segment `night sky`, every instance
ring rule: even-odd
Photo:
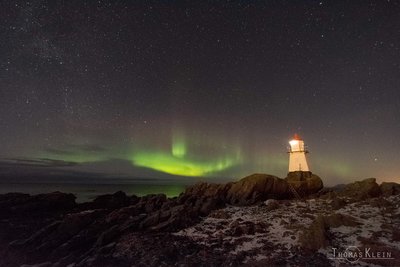
[[[23,170],[47,174],[61,172],[65,175],[80,173],[130,179],[144,178],[200,180],[237,179],[255,172],[273,174],[285,178],[288,166],[287,145],[294,133],[298,133],[308,146],[310,167],[328,186],[374,176],[380,181],[400,181],[400,1],[217,1],[212,4],[208,1],[67,1],[7,1],[0,2],[0,153],[3,179],[11,179]]]

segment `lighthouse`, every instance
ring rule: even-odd
[[[293,139],[289,141],[290,146],[288,150],[289,156],[289,173],[292,172],[310,172],[309,167],[307,161],[306,155],[308,152],[306,148],[303,140],[296,134],[295,134]]]
[[[289,188],[295,198],[301,199],[303,196],[318,192],[320,190],[323,188],[323,183],[320,177],[312,173],[309,168],[306,155],[308,152],[303,140],[296,134],[295,134],[292,140],[289,141],[288,154],[289,152],[289,171],[285,180],[288,182]]]

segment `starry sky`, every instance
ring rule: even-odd
[[[39,177],[49,175],[65,181],[103,176],[114,179],[181,179],[186,181],[236,179],[255,172],[285,176],[288,168],[287,145],[294,133],[298,133],[308,146],[310,170],[321,176],[326,185],[331,185],[375,176],[380,181],[400,181],[400,90],[400,3],[395,1],[214,1],[7,1],[0,2],[0,178],[12,180],[20,176]]]

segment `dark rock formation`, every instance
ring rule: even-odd
[[[294,188],[301,196],[305,196],[316,193],[322,189],[323,187],[323,183],[320,177],[310,172],[307,172],[298,171],[294,172],[289,172],[285,180],[294,187]]]
[[[221,184],[217,184],[201,182],[187,188],[184,193],[183,199],[187,198],[185,197],[196,196],[208,197],[224,199],[228,191],[231,187],[233,183]]]
[[[333,209],[336,210],[343,208],[347,203],[346,202],[344,199],[338,197],[334,197],[331,204]]]
[[[303,248],[313,251],[316,251],[321,248],[325,248],[326,246],[330,245],[329,239],[329,229],[333,227],[346,226],[355,226],[359,223],[351,216],[335,213],[329,216],[318,216],[314,221],[309,228],[304,231],[300,237],[300,243]]]
[[[263,174],[253,174],[237,182],[222,184],[199,183],[190,187],[177,198],[169,199],[164,194],[148,195],[143,197],[129,196],[122,192],[100,196],[90,203],[75,204],[75,197],[71,194],[65,194],[58,192],[33,196],[22,194],[8,194],[0,196],[0,218],[7,219],[0,222],[2,229],[0,233],[0,266],[17,266],[22,264],[51,263],[56,263],[62,266],[74,263],[78,266],[89,266],[98,260],[92,255],[103,255],[108,251],[112,251],[118,239],[129,233],[136,232],[150,233],[176,231],[194,224],[213,211],[223,207],[227,204],[242,205],[251,205],[269,199],[280,199],[293,197],[287,181],[274,176]],[[256,224],[248,223],[232,228],[236,235],[250,234],[260,230]],[[301,188],[306,188],[305,192],[314,192],[314,185],[310,191],[310,180],[302,181]]]
[[[309,172],[294,172],[288,174],[288,178],[282,179],[275,176],[264,174],[254,174],[246,177],[238,181],[225,184],[198,183],[188,188],[185,192],[183,197],[184,199],[192,197],[198,198],[203,197],[209,197],[218,201],[235,205],[250,205],[269,199],[281,199],[294,198],[293,194],[289,188],[288,182],[299,192],[302,197],[318,192],[323,186],[322,180],[317,176]]]
[[[381,194],[381,190],[379,186],[376,182],[376,178],[369,178],[364,180],[355,182],[347,185],[340,191],[339,190],[338,195],[342,197],[346,197],[352,199],[356,201],[363,200],[368,198],[375,197],[379,196]]]
[[[380,189],[383,196],[388,196],[400,194],[400,184],[399,184],[392,182],[384,182],[380,185]]]
[[[136,204],[139,199],[139,198],[135,196],[129,197],[123,192],[121,191],[115,192],[117,193],[99,196],[93,200],[94,201],[90,203],[91,205],[90,209],[100,209],[98,208],[107,209],[114,209],[134,204]]]
[[[26,216],[31,214],[38,215],[44,213],[48,214],[55,213],[61,213],[71,209],[76,206],[75,199],[77,198],[72,194],[67,194],[59,192],[54,192],[47,194],[42,194],[31,196],[27,194],[15,193],[11,193],[3,195],[0,195],[0,208],[2,212],[0,214],[0,218],[5,215],[9,216],[12,215],[19,216],[17,215]]]
[[[267,211],[269,211],[277,209],[279,206],[279,202],[277,200],[273,199],[270,199],[266,201],[265,204]]]
[[[270,200],[258,206],[266,212],[275,212],[290,202],[286,200],[277,201],[273,199],[293,198],[293,194],[290,190],[289,184],[296,188],[303,197],[318,191],[322,185],[319,177],[310,173],[291,173],[285,179],[263,174],[250,175],[237,182],[222,184],[199,183],[190,187],[177,198],[170,199],[162,194],[141,197],[129,196],[122,192],[98,197],[93,202],[76,204],[73,195],[58,192],[33,196],[22,194],[12,194],[0,195],[0,266],[19,266],[23,264],[40,264],[52,266],[66,266],[70,264],[77,266],[131,266],[133,260],[139,259],[148,265],[172,263],[166,255],[177,253],[182,241],[179,237],[173,237],[168,233],[184,229],[202,220],[203,215],[217,218],[219,230],[228,228],[234,237],[245,238],[256,233],[262,233],[268,231],[268,223],[261,224],[240,218],[235,218],[236,223],[230,225],[223,221],[231,216],[220,209],[227,204],[242,205],[250,205]],[[344,186],[340,192],[328,191],[321,198],[329,194],[332,201],[327,209],[340,209],[350,201],[346,198],[361,200],[377,196],[398,194],[399,185],[390,183],[377,186],[375,179],[369,179]],[[329,216],[321,216],[316,218],[310,228],[306,229],[300,240],[304,249],[314,250],[329,245],[329,229],[342,225],[351,226],[358,223],[351,217],[339,214],[334,214]],[[149,246],[153,244],[160,255],[156,257],[157,261],[148,261],[147,252],[129,241],[137,240]],[[370,199],[371,206],[389,209],[388,205],[381,199]],[[185,264],[185,258],[182,253],[192,253],[189,245],[185,242],[182,246],[185,252],[178,253],[181,264]],[[134,259],[123,254],[125,239]],[[224,259],[222,255],[214,264],[224,266]],[[281,223],[295,225],[297,221],[293,220]],[[165,243],[159,245],[154,238]],[[171,245],[168,240],[178,243]],[[128,236],[133,239],[127,241]]]
[[[288,184],[284,180],[277,177],[271,175],[261,174],[254,174],[244,178],[237,182],[232,183],[225,197],[226,201],[227,202],[234,205],[247,205],[254,204],[258,202],[263,201],[270,198],[280,198],[278,199],[288,198],[291,194],[288,188]]]

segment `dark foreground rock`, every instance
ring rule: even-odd
[[[351,199],[355,201],[363,200],[381,195],[381,190],[379,186],[376,182],[376,178],[370,178],[359,181],[347,185],[342,189],[339,191],[338,195],[342,197],[346,197]]]
[[[264,174],[250,175],[237,182],[222,184],[200,183],[190,187],[178,197],[168,198],[163,194],[154,194],[141,197],[129,196],[122,192],[100,196],[92,202],[77,204],[73,195],[58,192],[33,196],[18,193],[0,195],[0,266],[14,266],[42,264],[38,266],[118,266],[152,266],[181,264],[182,265],[239,265],[244,261],[239,254],[227,257],[223,253],[216,254],[212,248],[196,245],[188,238],[171,235],[171,233],[182,231],[202,221],[204,217],[210,216],[221,221],[216,227],[220,229],[229,229],[229,233],[236,238],[268,232],[269,224],[247,221],[240,218],[226,226],[223,221],[231,216],[222,210],[227,204],[241,206],[257,204],[269,199],[266,204],[262,204],[263,212],[275,212],[286,205],[286,200],[294,197],[291,186],[300,192],[303,197],[318,191],[323,184],[319,177],[309,173],[303,175],[293,173],[284,179]],[[328,239],[327,228],[352,224],[349,218],[325,217],[318,219],[304,234],[304,248],[317,248]],[[357,197],[363,199],[381,194],[381,190],[390,195],[397,193],[397,187],[393,184],[381,186],[377,194],[373,180],[367,180],[355,185],[349,185],[343,194],[352,195],[355,191],[363,197]],[[347,204],[340,196],[334,196],[339,199],[337,204],[332,202],[331,207],[339,209]],[[291,224],[296,225],[295,221],[289,222],[283,220],[279,223],[283,225]],[[385,205],[382,201],[375,201],[370,205]],[[316,245],[305,240],[316,240]],[[217,236],[215,243],[218,248],[219,241]],[[232,245],[226,244],[226,250]]]
[[[400,195],[386,197],[378,197],[350,203],[339,209],[333,207],[331,199],[319,198],[309,198],[304,201],[290,200],[266,200],[265,205],[241,206],[229,206],[214,212],[192,227],[186,228],[174,234],[192,240],[195,245],[202,245],[215,251],[210,258],[218,258],[221,253],[226,260],[222,265],[231,266],[400,266],[400,251],[398,247],[400,220],[399,214],[400,210]],[[353,264],[346,259],[340,259],[334,258],[333,253],[344,252],[348,247],[370,252]],[[378,251],[383,258],[383,252],[391,253],[384,259],[369,259],[373,253],[377,255]]]
[[[351,217],[350,215],[346,215],[334,213],[334,214],[327,216],[323,216],[321,215],[316,218],[308,229],[305,229],[300,236],[301,247],[312,251],[316,251],[321,248],[324,248],[330,245],[329,228],[336,228],[340,226],[357,226],[358,224],[355,218]]]
[[[32,212],[37,216],[55,214],[64,212],[76,206],[75,199],[77,198],[72,194],[67,194],[59,192],[53,192],[55,193],[42,194],[31,196],[27,194],[17,193],[11,193],[0,195],[0,208],[2,212],[0,214],[0,218],[4,217],[15,216],[24,216]]]
[[[392,182],[383,182],[380,186],[380,190],[382,194],[382,195],[387,196],[395,195],[400,194],[400,184],[399,184]]]

